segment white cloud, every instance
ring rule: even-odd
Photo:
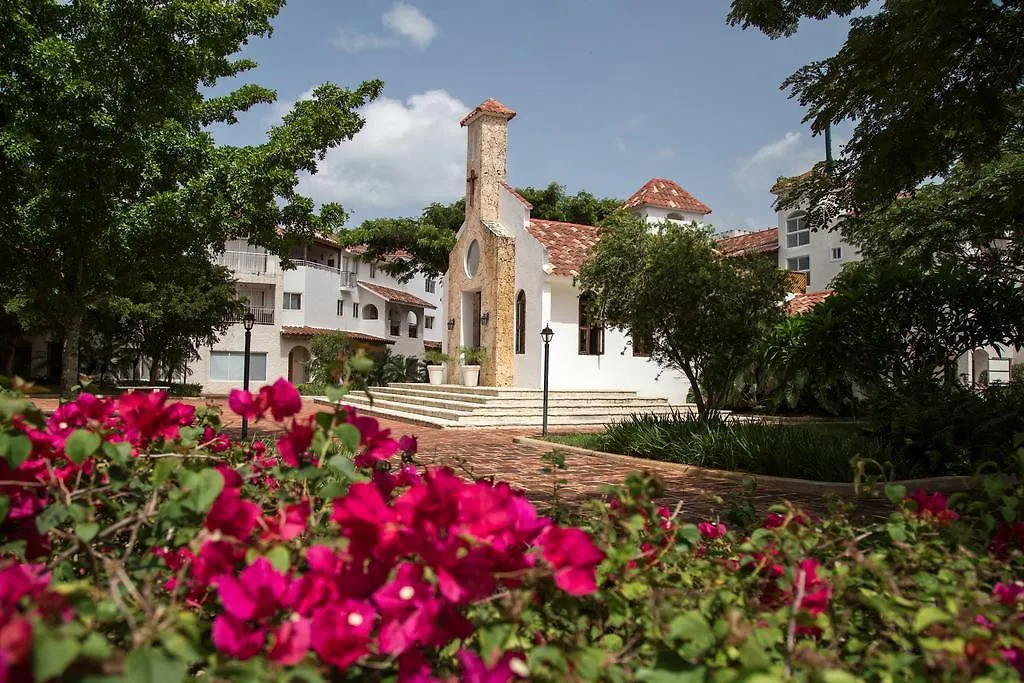
[[[756,192],[767,192],[779,176],[793,176],[808,170],[825,155],[822,139],[795,132],[787,132],[782,138],[768,143],[757,150],[750,156],[739,161],[733,175],[740,188],[745,191]]]
[[[353,223],[358,223],[368,212],[378,215],[396,211],[416,210],[434,201],[445,202],[458,198],[464,193],[465,153],[465,131],[457,124],[470,108],[443,90],[433,90],[411,96],[405,101],[382,97],[361,109],[367,123],[353,139],[328,152],[324,160],[318,164],[318,174],[302,177],[299,190],[320,202],[337,201],[356,212]]]
[[[437,29],[434,23],[415,7],[406,3],[399,2],[381,16],[382,23],[387,33],[383,34],[368,32],[363,32],[350,28],[343,29],[332,41],[334,45],[347,52],[354,53],[369,49],[393,48],[401,46],[404,39],[422,50],[437,36]]]
[[[409,39],[422,50],[434,39],[437,33],[436,26],[414,6],[398,2],[382,17],[385,27]]]

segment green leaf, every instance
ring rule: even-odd
[[[172,659],[159,649],[153,648],[142,650],[137,650],[130,652],[125,661],[124,669],[125,679],[138,683],[179,683],[185,679],[186,671],[186,666],[184,662]]]
[[[176,458],[163,458],[158,460],[154,468],[152,479],[153,488],[159,488],[167,481],[180,460]]]
[[[5,494],[0,494],[0,524],[2,524],[6,518],[10,507],[10,503],[9,496]]]
[[[327,384],[325,387],[325,395],[330,403],[339,403],[348,392],[346,388],[340,386]]]
[[[828,670],[821,673],[824,683],[858,683],[863,680],[845,671],[839,670]]]
[[[344,455],[336,455],[331,457],[326,461],[329,468],[348,479],[352,479],[356,478],[356,472],[352,460],[348,457]]]
[[[31,455],[32,447],[30,439],[25,434],[18,434],[9,437],[7,445],[7,450],[6,457],[8,464],[11,469],[17,469]]]
[[[892,504],[898,506],[902,503],[906,496],[906,486],[890,484],[885,487],[886,496]]]
[[[290,552],[283,546],[276,546],[265,554],[266,558],[274,568],[281,572],[286,572],[290,566]]]
[[[622,584],[621,591],[624,597],[630,600],[640,599],[648,595],[650,591],[649,585],[645,583],[637,581]]]
[[[320,672],[313,667],[308,666],[299,666],[286,669],[282,676],[281,680],[290,682],[297,681],[304,681],[307,683],[323,683],[324,679]]]
[[[101,634],[97,632],[91,632],[81,644],[81,654],[92,659],[103,660],[107,659],[111,653],[111,648],[106,638]]]
[[[679,536],[686,540],[692,545],[696,544],[700,539],[700,532],[697,526],[691,523],[687,523],[679,527],[678,530]]]
[[[34,630],[33,637],[32,666],[35,679],[39,681],[45,681],[60,676],[78,656],[80,651],[80,646],[76,639],[64,637],[48,629],[38,627]]]
[[[637,673],[636,680],[648,683],[703,683],[706,679],[706,667],[690,664],[674,652],[664,651],[659,653],[653,667],[640,669]]]
[[[952,619],[949,614],[937,607],[933,606],[924,606],[918,610],[914,617],[912,629],[915,633],[919,633],[938,623],[948,623]]]
[[[600,679],[606,656],[602,650],[590,647],[586,647],[573,655],[572,659],[574,667],[574,673],[578,679],[586,681],[595,681]]]
[[[110,460],[116,464],[124,466],[131,462],[131,453],[132,449],[131,444],[124,442],[104,442],[102,449],[104,453]]]
[[[359,447],[361,439],[361,435],[358,429],[354,426],[350,424],[343,424],[334,429],[334,436],[340,440],[346,449],[348,451],[353,453],[357,451]]]
[[[89,457],[93,455],[100,447],[102,440],[98,434],[84,429],[78,429],[71,434],[65,442],[64,449],[65,455],[74,463],[79,464],[83,462]]]
[[[193,644],[186,636],[177,631],[163,631],[160,635],[160,640],[167,652],[176,658],[188,664],[198,661],[200,656]]]
[[[93,539],[97,534],[99,530],[99,524],[92,522],[83,522],[75,525],[75,533],[81,540],[87,543]]]
[[[496,623],[484,627],[478,630],[478,636],[480,643],[480,649],[483,654],[485,661],[495,652],[500,653],[506,649],[506,644],[514,629],[513,625],[505,623]]]
[[[684,644],[678,649],[679,654],[685,658],[695,658],[715,645],[715,638],[710,625],[703,615],[694,609],[674,618],[669,626],[669,637],[677,641],[681,640]]]
[[[190,506],[197,512],[204,513],[208,510],[224,488],[224,480],[222,475],[216,470],[212,468],[207,468],[197,472],[184,472],[182,478],[184,487],[188,489]]]
[[[897,542],[904,542],[907,538],[905,525],[902,520],[898,522],[889,521],[886,527],[891,539]]]

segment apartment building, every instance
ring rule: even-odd
[[[315,335],[338,330],[346,332],[355,345],[371,349],[390,348],[396,355],[421,356],[426,348],[440,348],[444,318],[442,311],[443,281],[419,275],[403,284],[380,269],[380,264],[366,261],[360,247],[342,247],[331,239],[320,238],[293,250],[288,257],[296,267],[284,271],[277,256],[244,241],[230,241],[216,260],[233,271],[240,296],[246,299],[254,320],[250,356],[250,384],[254,389],[283,377],[296,384],[308,381],[305,365],[309,358],[309,340]],[[244,327],[239,320],[215,345],[199,349],[199,359],[190,365],[190,381],[202,384],[206,394],[221,395],[241,386],[244,357]]]

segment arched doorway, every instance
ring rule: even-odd
[[[306,369],[306,363],[310,360],[310,355],[307,349],[302,346],[296,346],[289,352],[288,361],[288,381],[294,384],[303,384],[308,382],[308,373]]]

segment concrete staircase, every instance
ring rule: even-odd
[[[522,426],[541,427],[542,421],[543,391],[536,389],[481,387],[468,387],[460,385],[433,385],[417,383],[398,383],[370,389],[369,396],[363,392],[354,392],[344,397],[343,402],[357,407],[362,414],[394,419],[417,424],[441,427],[481,426]],[[666,399],[642,397],[631,391],[603,390],[586,390],[572,391],[561,390],[549,392],[548,426],[588,425],[601,426],[636,413],[668,415],[673,411],[691,411],[693,406],[669,403]],[[327,404],[326,399],[316,399],[317,403]]]

